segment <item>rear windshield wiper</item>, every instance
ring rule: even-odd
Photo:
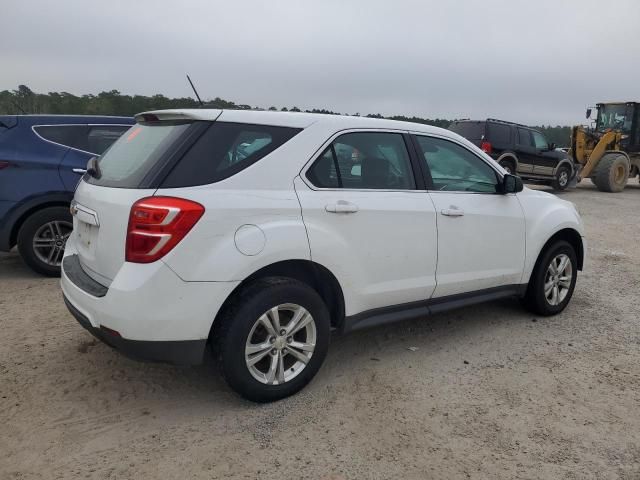
[[[90,176],[96,179],[100,179],[101,177],[101,171],[99,165],[99,159],[96,155],[88,161],[87,165],[87,169],[86,173]]]

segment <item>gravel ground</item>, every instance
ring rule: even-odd
[[[192,369],[132,362],[95,340],[77,324],[64,307],[57,281],[32,275],[15,253],[0,255],[0,479],[53,478],[171,478],[448,479],[640,479],[640,221],[640,187],[636,181],[621,194],[598,193],[589,182],[561,196],[576,203],[586,223],[589,245],[588,270],[580,275],[573,300],[563,315],[539,319],[522,310],[517,301],[507,300],[334,338],[326,363],[314,381],[300,395],[269,405],[257,405],[241,400],[227,389],[211,363]]]

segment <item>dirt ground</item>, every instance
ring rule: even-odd
[[[257,405],[241,400],[225,386],[212,363],[193,369],[133,362],[94,340],[64,308],[57,280],[39,277],[27,270],[16,253],[0,255],[0,479],[54,478],[313,479],[640,479],[640,186],[636,180],[621,194],[598,193],[589,182],[561,196],[576,203],[586,223],[589,245],[587,271],[579,276],[574,298],[563,315],[539,319],[521,309],[517,301],[507,300],[334,338],[325,364],[314,381],[297,396],[269,405]]]

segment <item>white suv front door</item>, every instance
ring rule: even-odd
[[[300,177],[296,178],[295,185],[309,239],[312,260],[325,266],[334,273],[344,289],[346,316],[377,308],[427,300],[434,292],[437,255],[436,213],[433,204],[425,190],[418,191],[404,136],[397,132],[346,132],[335,139]]]
[[[433,185],[428,189],[437,213],[438,245],[437,285],[433,297],[441,297],[505,286],[520,284],[525,261],[525,223],[522,209],[516,194],[500,194],[498,185],[500,181],[497,173],[486,161],[460,144],[443,138],[420,135],[415,135],[420,161],[424,160]]]

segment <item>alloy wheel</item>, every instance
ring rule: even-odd
[[[544,289],[544,293],[546,300],[550,305],[555,306],[563,302],[570,290],[573,277],[573,267],[569,256],[565,254],[559,254],[552,259],[547,269],[545,276]]]
[[[567,171],[565,170],[563,170],[560,174],[558,179],[558,183],[560,186],[564,186],[567,185],[569,179],[569,175]]]
[[[317,332],[315,322],[311,314],[303,306],[288,303],[273,307],[258,318],[254,324],[247,338],[245,349],[245,360],[248,370],[255,379],[264,384],[271,385],[281,385],[291,380],[300,374],[306,367],[312,356],[315,349]]]
[[[72,223],[66,221],[59,220],[46,223],[39,227],[33,237],[32,244],[34,253],[40,261],[48,265],[56,267],[60,266],[64,252],[66,242],[73,228]]]

